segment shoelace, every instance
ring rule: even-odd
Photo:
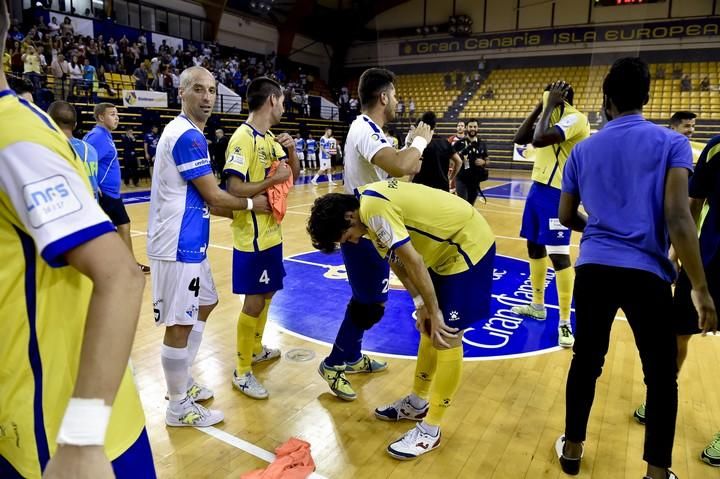
[[[561,325],[560,328],[561,332],[564,337],[569,337],[571,334],[570,328],[566,325]]]
[[[418,437],[421,432],[418,426],[416,426],[406,434],[403,438],[401,442],[405,445],[413,446],[417,443]]]
[[[344,377],[344,373],[345,372],[336,370],[335,373],[334,377],[332,380],[332,389],[336,389],[337,387],[337,383],[340,381],[344,385],[348,385],[349,381]]]
[[[720,433],[716,433],[713,439],[710,444],[709,448],[714,448],[712,449],[720,450]]]

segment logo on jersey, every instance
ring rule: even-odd
[[[82,205],[74,193],[67,179],[62,175],[55,175],[42,180],[27,184],[23,188],[23,194],[30,223],[35,228],[39,228],[45,224],[81,210]]]
[[[240,148],[235,148],[233,152],[230,156],[228,162],[229,163],[233,163],[241,166],[245,164],[245,159],[241,152]]]
[[[372,140],[377,141],[381,141],[381,137],[380,134],[376,133],[373,133],[371,136]]]
[[[496,255],[493,275],[492,297],[489,314],[476,320],[465,332],[463,339],[464,355],[466,359],[499,359],[559,350],[557,331],[559,314],[554,272],[548,271],[546,279],[547,320],[540,321],[512,313],[513,306],[527,305],[532,301],[533,289],[530,283],[528,263],[523,260]],[[318,252],[309,252],[284,259],[285,287],[273,298],[273,306],[284,313],[273,316],[281,326],[293,332],[331,345],[342,322],[346,304],[352,294],[341,254],[337,252],[329,255]],[[393,287],[393,276],[377,286],[389,294],[383,319],[365,333],[362,349],[378,353],[415,357],[418,347],[419,337],[413,316],[415,308],[410,295],[402,287]],[[449,326],[471,312],[451,310],[444,319]]]

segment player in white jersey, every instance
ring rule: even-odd
[[[299,161],[301,166],[301,172],[304,172],[306,168],[304,150],[305,152],[305,141],[301,135],[299,131],[295,136],[295,150]]]
[[[415,130],[410,147],[400,150],[395,149],[382,132],[382,127],[395,118],[397,102],[395,97],[394,74],[386,69],[370,68],[361,75],[358,87],[362,113],[353,121],[345,141],[345,191],[352,194],[356,188],[389,177],[399,177],[415,174],[420,170],[422,152],[432,137],[430,127],[421,122]],[[346,377],[346,373],[367,373],[381,371],[387,368],[387,363],[372,359],[360,352],[363,334],[382,318],[388,294],[389,276],[389,263],[381,258],[369,239],[363,238],[357,243],[345,242],[341,244],[341,250],[352,291],[352,297],[347,306],[344,319],[337,334],[331,353],[319,366],[319,372],[328,383],[335,394],[343,400],[354,400],[357,396]]]
[[[216,83],[211,73],[201,67],[190,67],[180,75],[179,95],[182,100],[182,113],[166,126],[158,143],[151,192],[147,248],[153,267],[152,299],[156,324],[166,326],[161,355],[168,391],[169,403],[166,414],[166,423],[171,426],[210,426],[223,420],[222,412],[205,408],[195,403],[212,398],[213,392],[193,380],[190,370],[200,345],[206,321],[218,300],[206,253],[209,241],[209,224],[210,208],[215,208],[219,214],[227,215],[229,210],[253,209],[257,211],[270,211],[265,196],[246,199],[233,196],[218,187],[211,168],[208,147],[203,130],[212,110],[216,96]]]
[[[332,128],[326,128],[325,133],[319,140],[319,169],[311,180],[312,185],[317,185],[317,181],[320,175],[324,173],[327,175],[329,185],[334,186],[335,184],[332,179],[332,175],[331,171],[332,167],[331,163],[330,146],[330,141],[332,133]]]

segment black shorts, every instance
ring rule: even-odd
[[[99,197],[99,203],[104,212],[105,212],[116,227],[130,223],[130,220],[123,203],[122,198],[113,198],[104,194]]]
[[[691,298],[691,284],[689,278],[684,269],[681,269],[675,288],[673,304],[674,310],[676,335],[690,335],[702,333],[698,326],[698,316]],[[705,273],[710,293],[716,305],[720,304],[720,260],[716,258],[712,260],[710,264],[705,267]]]

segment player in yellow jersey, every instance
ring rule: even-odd
[[[529,259],[531,287],[533,291],[531,304],[513,307],[513,313],[531,317],[540,320],[546,320],[545,289],[547,266],[546,258],[549,254],[555,273],[559,307],[558,343],[561,347],[570,348],[574,342],[570,321],[574,274],[570,261],[569,250],[571,231],[558,221],[558,210],[564,166],[573,147],[590,135],[590,126],[586,116],[573,107],[574,91],[569,83],[559,81],[547,86],[542,100],[524,121],[513,139],[516,144],[532,144],[536,149],[532,177],[533,182],[528,195],[523,215],[520,236],[526,238]]]
[[[245,298],[237,326],[237,362],[232,381],[235,388],[252,398],[263,399],[268,397],[268,393],[252,372],[252,363],[274,359],[280,356],[280,351],[262,345],[262,338],[272,297],[276,291],[282,289],[285,273],[283,265],[281,227],[272,214],[264,214],[251,211],[235,211],[232,224],[233,238],[233,293],[244,294]],[[284,97],[281,85],[265,76],[253,80],[246,91],[249,113],[248,119],[235,132],[228,143],[225,172],[228,176],[227,189],[233,196],[250,197],[263,193],[273,186],[285,183],[292,173],[293,179],[299,176],[299,163],[295,150],[295,142],[287,132],[275,137],[269,129],[281,121]],[[268,175],[277,160],[277,169],[272,177]]]
[[[0,118],[6,127],[0,129],[0,240],[0,314],[4,319],[4,334],[0,336],[0,348],[5,366],[0,374],[0,478],[113,478],[155,478],[155,473],[149,443],[144,428],[144,414],[127,364],[139,314],[144,284],[142,273],[110,222],[94,200],[82,162],[53,121],[39,109],[10,91],[4,74],[0,73]],[[0,38],[7,34],[9,23],[6,1],[0,2]]]
[[[326,252],[333,252],[339,243],[358,243],[363,236],[369,237],[381,257],[396,263],[393,269],[413,298],[416,308],[417,326],[421,334],[412,393],[389,405],[377,408],[374,415],[381,420],[396,421],[404,419],[420,421],[417,426],[389,445],[386,451],[393,457],[403,460],[411,459],[437,448],[440,442],[440,423],[460,384],[463,355],[462,341],[463,331],[489,314],[495,250],[495,237],[488,224],[478,211],[461,198],[427,186],[399,181],[395,178],[358,187],[355,195],[341,194],[328,194],[315,201],[308,224],[308,231],[316,248]]]

